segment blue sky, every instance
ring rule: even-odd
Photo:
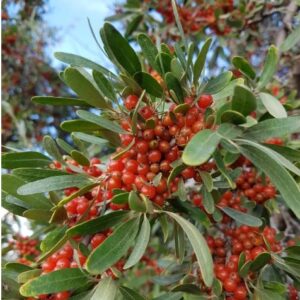
[[[52,27],[57,28],[57,33],[58,41],[48,49],[50,56],[53,60],[53,65],[58,65],[59,63],[53,56],[53,52],[60,51],[72,53],[80,55],[102,64],[105,65],[106,60],[94,40],[92,36],[88,25],[87,18],[91,19],[90,20],[97,38],[99,37],[99,29],[103,24],[105,17],[106,17],[114,13],[114,4],[117,1],[111,0],[50,0],[47,8],[47,12],[44,19]]]

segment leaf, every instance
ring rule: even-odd
[[[221,121],[222,123],[227,122],[232,123],[238,125],[246,122],[246,118],[240,113],[236,111],[230,110],[226,110],[226,111],[222,113],[221,117]]]
[[[252,93],[250,89],[245,86],[240,85],[236,85],[234,90],[234,94],[232,100],[232,110],[237,111],[244,115],[244,116],[248,116],[251,112],[255,111],[256,107],[256,98],[254,94]]]
[[[101,129],[103,128],[98,125],[84,120],[76,119],[78,120],[68,120],[61,123],[60,126],[64,131],[69,132],[91,132],[103,130]]]
[[[174,213],[170,212],[164,212],[177,221],[187,235],[192,245],[194,251],[197,258],[198,263],[200,267],[202,277],[204,282],[206,286],[211,287],[213,282],[213,263],[211,255],[210,250],[205,240],[197,228],[192,224],[180,216]]]
[[[172,58],[169,54],[162,52],[160,52],[156,57],[155,61],[158,66],[159,66],[161,71],[159,72],[162,74],[166,74],[166,73],[171,71],[171,64]]]
[[[71,174],[58,170],[47,169],[27,168],[19,168],[13,170],[12,174],[18,177],[27,182],[30,182],[50,177],[57,176],[65,175],[69,175]]]
[[[93,294],[90,299],[91,300],[100,300],[98,299],[105,300],[115,300],[115,298],[117,294],[117,287],[114,281],[111,277],[106,277],[102,279],[101,280],[97,285]]]
[[[50,220],[51,216],[51,212],[49,210],[43,209],[39,209],[33,208],[28,210],[27,209],[24,213],[23,211],[23,216],[28,219],[34,220],[42,222],[47,222]]]
[[[108,79],[100,72],[94,70],[92,74],[96,84],[104,97],[112,101],[116,102],[117,100],[116,93],[115,95],[114,89],[112,85]]]
[[[173,90],[175,92],[176,96],[176,97],[179,101],[179,103],[183,103],[184,97],[184,92],[181,86],[181,84],[179,80],[170,72],[167,72],[165,76],[165,81],[167,86],[169,90]],[[173,100],[174,100],[176,101],[177,100],[173,98]]]
[[[103,27],[103,35],[105,36],[105,40],[103,40],[104,45],[109,48],[110,53],[111,52],[118,64],[122,66],[130,75],[134,75],[136,73],[141,71],[141,65],[138,57],[135,52],[131,47],[126,39],[109,23],[105,23]]]
[[[209,129],[205,129],[194,135],[185,148],[183,152],[182,157],[183,162],[187,165],[194,166],[200,165],[208,160],[211,156],[217,147],[220,141],[220,137],[213,131]]]
[[[300,192],[299,188],[297,184],[293,178],[284,167],[271,157],[267,154],[261,150],[251,145],[244,145],[240,147],[240,149],[242,154],[251,161],[254,165],[260,169],[270,177],[272,183],[277,187],[288,206],[295,214],[299,219],[300,215]]]
[[[186,51],[188,49],[188,45],[186,40],[184,34],[183,28],[181,23],[179,14],[177,9],[177,5],[175,0],[171,0],[171,4],[173,12],[175,19],[176,24],[178,28],[181,38],[181,39],[184,43]]]
[[[22,185],[24,186],[19,187],[17,191],[19,195],[30,195],[38,193],[42,193],[51,191],[60,190],[71,187],[78,187],[91,183],[91,182],[86,176],[82,175],[61,175],[63,176],[58,176],[50,177],[39,180]]]
[[[101,138],[93,135],[90,135],[85,133],[77,132],[76,132],[72,134],[77,138],[83,141],[93,144],[103,146],[105,144],[107,144],[107,140]]]
[[[32,297],[43,294],[49,294],[79,288],[87,284],[89,280],[87,276],[78,268],[68,268],[49,273],[41,276],[29,281],[23,285],[20,289],[20,293],[25,297]]]
[[[198,295],[201,294],[201,291],[200,291],[198,286],[194,284],[188,283],[183,283],[185,284],[180,284],[174,287],[171,291],[174,292],[184,292],[190,294]]]
[[[123,130],[118,124],[105,118],[101,116],[96,115],[90,112],[82,110],[78,110],[76,113],[80,118],[95,124],[110,131],[121,134],[128,134],[128,132]]]
[[[208,192],[211,192],[213,189],[213,180],[211,176],[208,172],[204,171],[199,171],[199,173],[204,185]]]
[[[262,144],[266,147],[272,149],[272,150],[277,152],[286,158],[291,161],[300,162],[300,151],[298,150],[293,149],[288,147],[271,144]]]
[[[145,298],[143,297],[135,291],[127,287],[123,286],[122,285],[119,289],[121,293],[124,298],[124,300],[145,300]]]
[[[234,56],[232,60],[232,64],[245,75],[251,79],[254,80],[256,76],[256,74],[254,70],[248,61],[244,58],[239,56]]]
[[[2,155],[2,167],[5,169],[12,169],[30,167],[44,167],[49,165],[52,161],[50,158],[38,152],[35,152],[31,151],[29,152],[22,152],[10,153],[6,153]]]
[[[100,92],[96,86],[94,82],[91,82],[92,78],[89,78],[89,73],[85,74],[83,69],[72,67],[67,67],[64,72],[64,80],[68,85],[79,97],[83,99],[92,106],[100,108],[105,109],[109,108],[110,106],[105,100]]]
[[[127,269],[138,263],[144,254],[148,245],[150,237],[151,227],[149,222],[145,214],[144,215],[144,219],[137,237],[136,242],[135,240],[135,245],[125,265],[124,264],[124,269]]]
[[[57,137],[56,142],[61,149],[65,151],[65,152],[69,154],[72,150],[73,150],[75,149],[63,140],[63,139],[58,138]]]
[[[50,209],[52,206],[48,199],[42,195],[41,194],[33,196],[27,196],[19,195],[17,192],[18,188],[25,185],[25,181],[13,175],[5,174],[3,175],[2,176],[2,190],[6,192],[8,194],[14,197],[18,200],[20,200],[29,208],[46,209]]]
[[[88,158],[79,151],[75,150],[72,150],[70,154],[73,159],[82,166],[90,166],[90,162]]]
[[[258,82],[257,88],[260,90],[265,87],[267,83],[271,80],[273,76],[276,71],[278,60],[278,51],[276,47],[272,45],[268,50],[268,52],[265,61],[264,67],[262,73]]]
[[[217,93],[226,87],[230,81],[232,77],[232,72],[228,71],[227,71],[214,78],[210,79],[206,84],[203,91],[204,94],[215,94]]]
[[[83,99],[71,98],[62,97],[44,96],[36,96],[31,99],[32,101],[33,102],[37,104],[47,105],[58,106],[82,106],[84,107],[89,106],[86,101],[82,100]]]
[[[142,50],[144,56],[147,60],[149,64],[154,70],[159,71],[160,71],[159,67],[156,63],[155,59],[158,53],[158,51],[156,47],[153,43],[149,36],[143,33],[142,33],[138,35],[137,40]]]
[[[128,200],[130,209],[135,211],[142,212],[146,212],[147,210],[147,209],[145,204],[141,198],[137,193],[136,191],[132,191],[129,193],[129,197]]]
[[[129,248],[132,244],[136,236],[138,229],[139,218],[134,218],[119,226],[106,240],[91,253],[87,260],[86,265],[88,272],[95,275],[100,274],[106,270],[110,267],[126,254]]]
[[[219,207],[220,209],[233,219],[238,222],[242,224],[247,225],[253,227],[260,227],[263,223],[260,219],[249,214],[238,211],[229,207]]]
[[[17,282],[20,283],[24,283],[30,280],[39,276],[40,276],[40,275],[42,271],[41,269],[34,269],[32,270],[26,271],[19,274],[17,278]]]
[[[285,118],[287,117],[287,113],[285,109],[278,99],[271,95],[267,93],[260,93],[259,95],[260,99],[262,102],[267,111],[274,117],[277,118]]]
[[[173,171],[171,171],[169,176],[167,180],[167,185],[169,186],[170,184],[176,176],[178,176],[183,170],[187,168],[187,166],[183,164],[180,164],[178,165],[171,170]]]
[[[280,48],[279,48],[281,52],[285,52],[288,51],[296,45],[300,40],[300,26],[299,26],[293,30],[287,37],[280,46]]]
[[[271,255],[269,253],[265,252],[260,254],[259,254],[253,261],[250,268],[251,271],[256,272],[266,265],[266,264],[270,263],[271,257]]]
[[[198,86],[198,82],[205,64],[207,54],[209,49],[212,42],[212,38],[208,38],[203,45],[195,62],[193,70],[194,75],[193,80],[194,85]]]
[[[182,263],[184,259],[185,249],[185,241],[184,232],[182,228],[175,222],[174,226],[174,230],[175,248],[175,254],[179,264],[183,264]]]
[[[259,141],[264,141],[270,138],[275,137],[280,137],[296,132],[300,130],[300,116],[291,116],[291,117],[275,119],[269,119],[261,122],[249,128],[244,132],[243,137],[249,139],[253,139]]]
[[[100,65],[90,60],[80,56],[73,54],[62,52],[55,52],[54,55],[57,59],[65,63],[76,66],[90,69],[95,70],[104,74],[113,79],[118,81],[118,77],[107,69]]]
[[[64,162],[64,161],[60,152],[54,140],[48,135],[46,135],[43,139],[43,146],[44,148],[50,156],[57,160],[57,161]]]
[[[156,97],[161,97],[163,93],[162,87],[161,86],[157,81],[157,80],[153,78],[150,74],[143,72],[139,72],[134,75],[134,78],[138,84],[139,84],[142,89],[146,90],[147,93]]]
[[[119,204],[123,204],[128,203],[129,195],[129,193],[127,192],[124,192],[114,195],[112,199],[111,200],[112,203]]]
[[[88,221],[83,222],[72,227],[67,230],[66,233],[69,237],[80,235],[85,236],[83,235],[94,234],[103,231],[114,226],[119,223],[123,220],[127,218],[129,214],[128,211],[115,211],[110,213],[96,218]]]
[[[139,15],[135,15],[127,25],[126,30],[125,37],[127,38],[137,29],[139,25],[142,21],[144,17],[143,16],[142,14],[137,14]]]
[[[42,242],[41,240],[40,248],[44,253],[49,251],[62,239],[65,234],[67,227],[65,226],[61,226],[63,227],[58,227],[53,230],[47,234],[47,236],[43,238]]]
[[[165,215],[161,215],[159,216],[159,220],[161,227],[161,231],[162,229],[164,244],[167,241],[169,233],[169,226],[167,218]]]
[[[203,201],[203,205],[205,210],[208,214],[212,214],[213,213],[215,209],[215,205],[214,200],[211,193],[209,192],[208,191],[205,186],[202,187]]]

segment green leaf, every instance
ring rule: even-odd
[[[272,149],[272,150],[277,152],[286,158],[291,161],[300,162],[300,151],[298,150],[293,149],[288,147],[271,144],[262,144],[266,147]]]
[[[233,219],[238,222],[252,227],[259,227],[263,224],[261,220],[260,219],[249,214],[238,211],[229,207],[219,207],[221,210]]]
[[[171,71],[171,64],[172,58],[169,54],[162,52],[160,52],[156,57],[155,61],[158,66],[159,66],[161,71],[159,72],[162,74],[166,74],[166,73]]]
[[[49,251],[62,239],[65,234],[67,227],[68,226],[61,226],[63,227],[58,227],[53,230],[47,234],[47,236],[41,241],[40,248],[44,253]]]
[[[78,163],[83,166],[90,166],[90,162],[88,158],[79,151],[75,150],[72,150],[70,154],[73,159]]]
[[[88,121],[97,125],[103,128],[116,133],[123,134],[128,134],[128,132],[123,130],[118,124],[101,116],[96,115],[90,112],[82,110],[79,110],[76,112],[78,116],[86,121]]]
[[[208,214],[212,214],[214,212],[215,208],[214,198],[213,198],[211,193],[209,192],[208,191],[205,186],[202,187],[203,201],[203,205],[205,210]]]
[[[110,267],[126,254],[129,248],[132,244],[136,236],[138,229],[139,218],[134,218],[119,226],[106,240],[91,253],[87,260],[86,265],[88,272],[95,275],[100,274],[106,270]]]
[[[215,132],[209,129],[205,129],[194,135],[185,148],[183,152],[182,157],[183,162],[187,165],[194,166],[201,165],[209,159],[216,149],[220,141],[220,136]]]
[[[73,150],[75,149],[63,140],[63,139],[58,138],[57,137],[56,142],[61,149],[65,151],[65,152],[69,154],[72,150]]]
[[[33,208],[28,210],[27,209],[24,213],[23,211],[23,216],[28,219],[34,220],[42,222],[47,222],[50,220],[51,216],[51,212],[49,210],[43,209],[39,209]]]
[[[182,263],[184,259],[185,251],[185,238],[183,229],[175,222],[174,227],[174,231],[175,249],[175,254],[179,264],[183,264]]]
[[[124,264],[124,269],[127,269],[138,263],[144,254],[148,245],[150,237],[151,227],[149,222],[145,214],[144,213],[144,218],[139,233],[138,233],[134,248],[133,249],[125,265]]]
[[[240,276],[244,278],[247,276],[250,270],[252,263],[251,259],[250,261],[245,262],[240,268],[238,273],[239,273]]]
[[[129,194],[129,199],[128,197],[129,205],[130,209],[135,211],[142,212],[146,212],[147,210],[146,206],[142,199],[141,198],[137,193],[136,191],[131,191]]]
[[[32,270],[26,271],[19,274],[17,278],[17,282],[20,283],[25,283],[30,280],[39,276],[41,276],[40,275],[42,271],[41,269],[34,269]]]
[[[209,173],[205,171],[199,171],[199,173],[204,185],[208,192],[211,192],[213,189],[213,180],[210,174],[211,173]]]
[[[30,182],[50,177],[57,176],[65,175],[69,175],[71,174],[58,170],[47,169],[27,168],[19,168],[13,170],[12,174],[18,177],[27,182]]]
[[[278,60],[278,51],[276,47],[272,45],[268,50],[268,52],[265,61],[264,67],[262,73],[258,82],[257,88],[260,90],[264,88],[268,82],[272,79],[273,76],[276,71]]]
[[[252,93],[250,89],[245,86],[240,85],[236,85],[235,90],[234,88],[234,93],[232,101],[232,110],[237,111],[244,115],[244,116],[248,116],[251,112],[255,111],[256,107],[256,98],[254,94]]]
[[[108,79],[100,72],[94,70],[92,74],[96,84],[104,97],[115,102],[117,102],[117,98],[112,85]]]
[[[299,188],[297,184],[293,178],[284,167],[271,157],[267,154],[261,150],[251,145],[244,145],[240,147],[240,149],[242,154],[251,161],[254,165],[260,169],[270,177],[271,181],[277,188],[280,192],[283,198],[289,207],[295,214],[299,219],[300,215],[300,192]]]
[[[128,203],[129,195],[129,193],[127,192],[124,192],[114,195],[112,199],[111,200],[112,203],[119,204],[123,204]]]
[[[88,73],[86,74],[83,69],[72,67],[68,67],[64,72],[64,80],[68,85],[80,98],[85,99],[86,102],[92,106],[104,109],[110,108],[110,105],[106,102],[104,98],[90,77]]]
[[[251,271],[256,272],[266,265],[266,264],[270,263],[271,257],[272,256],[268,253],[266,252],[258,255],[253,261],[250,268]]]
[[[78,268],[69,268],[51,272],[29,281],[23,285],[20,289],[20,293],[25,297],[32,297],[43,294],[48,294],[55,293],[68,290],[76,289],[81,287],[87,284],[89,280],[87,276]]]
[[[163,234],[163,238],[164,242],[166,242],[168,238],[169,232],[169,226],[167,218],[165,215],[161,215],[159,216],[159,220],[161,227],[161,229]]]
[[[145,298],[143,297],[135,291],[127,287],[123,286],[122,285],[119,289],[121,293],[124,298],[124,300],[145,300]]]
[[[19,188],[25,185],[25,181],[13,175],[4,174],[3,176],[2,174],[2,190],[6,192],[8,194],[20,200],[25,203],[26,206],[29,206],[29,208],[46,209],[50,209],[52,206],[50,202],[47,198],[42,195],[28,196],[19,195],[17,192],[18,188]]]
[[[57,161],[64,162],[64,161],[60,152],[54,140],[48,135],[46,135],[43,139],[43,146],[44,148],[50,156],[57,160]]]
[[[181,84],[179,80],[170,72],[167,72],[165,76],[165,81],[167,86],[169,90],[173,90],[175,93],[176,97],[179,101],[179,103],[183,103],[184,97],[184,92],[181,86]],[[173,98],[173,100],[174,100],[176,101],[177,100]]]
[[[251,79],[254,80],[256,76],[256,74],[254,70],[248,61],[244,58],[239,56],[234,56],[232,60],[232,64],[245,75]]]
[[[78,235],[82,235],[82,236],[90,234],[94,234],[105,230],[114,226],[119,223],[123,220],[128,217],[129,214],[128,211],[115,211],[100,217],[87,221],[83,222],[72,227],[67,230],[66,233],[69,237]]]
[[[293,30],[287,37],[280,46],[280,51],[283,52],[289,51],[292,48],[300,41],[300,26],[299,26]]]
[[[58,176],[50,177],[39,180],[25,184],[18,188],[18,194],[21,195],[30,195],[38,193],[42,193],[51,191],[60,190],[71,187],[78,187],[91,183],[91,182],[86,176],[82,175],[61,175],[63,176]]]
[[[98,71],[108,76],[108,77],[118,81],[118,77],[107,69],[96,63],[90,60],[80,56],[73,54],[62,52],[55,52],[54,55],[57,59],[65,63],[70,64],[74,66],[82,67]]]
[[[146,90],[147,93],[156,97],[161,97],[163,93],[163,90],[161,86],[157,81],[157,80],[153,78],[150,74],[143,72],[139,72],[134,75],[134,78],[138,84],[139,84],[142,89]]]
[[[159,71],[160,71],[159,67],[156,62],[155,59],[158,53],[158,51],[156,47],[153,43],[149,36],[143,33],[138,35],[137,40],[142,50],[144,56],[147,60],[149,64],[154,70]]]
[[[2,155],[2,167],[5,169],[12,169],[28,167],[44,167],[49,165],[52,161],[50,158],[38,152],[35,152],[31,151],[29,152],[22,152],[10,153],[6,153]]]
[[[126,39],[127,38],[137,29],[139,25],[142,21],[144,17],[143,14],[137,14],[131,19],[129,23],[127,23],[125,35]]]
[[[192,224],[177,214],[170,212],[164,212],[176,221],[180,225],[187,235],[192,245],[194,251],[197,258],[198,263],[200,267],[202,277],[204,282],[206,286],[211,287],[213,282],[213,263],[210,250],[204,238],[196,227]]]
[[[285,118],[287,117],[287,113],[285,109],[278,99],[271,95],[272,94],[265,93],[261,93],[260,92],[259,97],[267,111],[274,117],[277,118]]]
[[[244,115],[236,111],[230,110],[226,110],[226,111],[222,113],[221,118],[221,122],[224,123],[226,122],[231,123],[238,125],[246,122],[246,119]]]
[[[252,126],[245,131],[243,136],[248,139],[253,139],[259,141],[263,141],[273,137],[280,137],[296,132],[300,130],[300,116],[291,116],[291,117],[276,119],[270,119],[260,122],[256,125]]]
[[[239,84],[240,85],[244,83],[244,81],[242,78],[238,78],[231,81],[227,84],[227,86],[220,91],[215,94],[212,95],[214,100],[215,106],[217,107],[221,104],[218,104],[223,102],[219,100],[225,99],[233,95],[235,86]]]
[[[105,144],[107,144],[107,140],[101,138],[93,135],[90,135],[85,133],[77,132],[76,132],[72,134],[77,138],[83,141],[93,144],[103,146]]]
[[[202,293],[201,292],[198,286],[194,284],[188,283],[183,283],[185,284],[180,284],[174,287],[171,291],[174,292],[184,292],[190,294],[198,295]]]
[[[175,19],[176,24],[178,28],[181,38],[181,39],[184,43],[186,51],[188,48],[187,40],[185,39],[184,32],[180,19],[180,17],[177,9],[177,5],[175,0],[171,0],[171,4],[173,12]]]
[[[203,45],[195,62],[193,71],[194,75],[193,80],[194,85],[198,86],[198,82],[205,64],[207,54],[209,49],[212,42],[212,38],[208,38]]]
[[[104,45],[109,48],[110,52],[118,63],[120,65],[131,75],[133,75],[137,72],[141,72],[141,65],[138,57],[135,52],[129,44],[127,40],[109,23],[105,23],[103,27],[103,33],[105,37],[105,40],[103,40]]]
[[[69,132],[91,132],[98,131],[102,130],[102,127],[94,123],[83,120],[77,119],[79,120],[69,120],[62,122],[60,126],[64,131]]]
[[[215,94],[222,90],[227,86],[230,81],[232,77],[232,72],[228,71],[227,71],[214,78],[210,79],[206,84],[203,91],[204,94]]]
[[[45,96],[36,96],[31,99],[34,103],[45,105],[60,106],[82,106],[84,107],[89,106],[86,101],[80,99],[72,98],[61,97]]]
[[[117,293],[117,287],[114,281],[111,277],[106,277],[102,279],[101,280],[97,285],[93,294],[90,299],[91,300],[97,300],[101,299],[106,300],[115,300]]]

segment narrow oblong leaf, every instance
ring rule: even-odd
[[[278,59],[278,51],[276,47],[272,45],[268,50],[268,52],[265,60],[264,67],[262,73],[258,82],[258,89],[261,89],[265,87],[267,83],[271,80],[276,71]]]
[[[139,218],[134,218],[119,226],[105,241],[92,252],[88,258],[86,263],[86,267],[89,273],[94,274],[100,274],[106,270],[110,267],[126,254],[129,248],[132,244],[136,236],[138,229]]]
[[[114,89],[112,85],[108,79],[100,72],[94,70],[93,73],[93,77],[99,89],[104,97],[112,101],[116,102],[117,100],[116,93],[115,95]]]
[[[29,168],[19,168],[13,170],[12,174],[22,179],[27,182],[30,182],[45,178],[52,177],[52,176],[71,175],[68,173],[64,172],[60,170],[47,169]]]
[[[83,99],[69,98],[62,97],[44,96],[36,96],[31,99],[32,101],[33,102],[39,104],[57,106],[89,106],[86,101],[82,100]]]
[[[68,268],[49,273],[41,276],[29,281],[23,285],[20,289],[20,293],[25,297],[33,297],[38,295],[45,294],[57,293],[63,291],[79,288],[87,284],[89,280],[87,276],[78,268]]]
[[[83,120],[78,119],[76,120],[68,120],[61,123],[60,126],[64,131],[69,132],[90,132],[99,131],[103,128],[98,125],[94,123]]]
[[[76,112],[78,116],[86,121],[93,123],[101,127],[102,128],[112,131],[116,133],[123,134],[128,134],[128,132],[124,131],[118,124],[112,121],[100,116],[98,116],[90,112],[82,110],[79,110]]]
[[[232,101],[232,110],[237,111],[244,115],[245,116],[247,116],[256,109],[256,98],[254,94],[252,93],[250,89],[245,86],[239,85],[237,85],[234,90],[234,93]]]
[[[123,286],[122,285],[119,289],[121,293],[124,298],[124,300],[145,300],[145,298],[143,297],[135,291],[127,287]]]
[[[289,50],[295,46],[300,40],[300,26],[299,26],[293,30],[287,37],[280,46],[280,51],[285,52]]]
[[[230,81],[232,77],[232,72],[228,71],[227,71],[214,78],[211,79],[207,82],[203,91],[203,93],[208,94],[215,94],[217,93],[226,87]]]
[[[61,162],[63,162],[63,159],[61,154],[56,144],[56,143],[50,136],[46,135],[43,139],[43,146],[47,153],[55,159]]]
[[[173,90],[175,92],[176,96],[176,97],[179,101],[179,103],[183,103],[184,93],[183,89],[182,89],[180,81],[171,73],[169,71],[165,76],[165,81],[167,86],[169,90]]]
[[[60,190],[70,187],[78,187],[91,183],[91,182],[86,176],[82,175],[63,175],[61,176],[57,176],[45,178],[43,179],[28,183],[18,188],[18,194],[23,195],[30,195],[34,194],[47,192],[51,191]]]
[[[139,72],[134,75],[134,78],[141,88],[151,95],[155,96],[156,97],[161,97],[163,93],[163,90],[161,86],[157,81],[157,80],[153,78],[150,74],[143,72]]]
[[[177,222],[182,228],[188,237],[197,258],[198,263],[200,267],[202,277],[204,282],[206,286],[211,287],[213,282],[214,275],[213,274],[213,262],[210,250],[204,238],[197,228],[192,224],[177,214],[170,212],[164,212],[167,214]]]
[[[22,152],[6,153],[2,155],[2,167],[6,169],[12,169],[30,167],[44,167],[49,165],[52,161],[50,158],[38,152],[28,151],[30,152]]]
[[[149,242],[150,236],[151,227],[149,221],[146,216],[144,214],[144,218],[139,232],[136,239],[135,245],[127,261],[124,266],[124,269],[127,269],[131,267],[140,261],[140,260],[144,254]]]
[[[182,157],[183,162],[187,165],[194,166],[200,165],[205,162],[209,159],[216,149],[220,141],[220,136],[213,131],[209,129],[205,129],[194,135],[185,148],[183,152]]]
[[[101,138],[96,136],[87,134],[85,133],[80,132],[76,132],[72,134],[79,139],[89,143],[103,146],[103,145],[107,143],[107,140]]]
[[[197,58],[194,65],[193,71],[194,75],[193,82],[196,86],[198,83],[198,81],[200,77],[205,64],[207,54],[209,49],[212,42],[212,38],[208,38],[205,42],[201,49]]]
[[[256,74],[254,70],[248,61],[244,58],[239,56],[234,56],[232,60],[232,64],[245,75],[249,77],[250,79],[254,80],[256,76]]]
[[[238,211],[229,207],[219,207],[220,209],[233,219],[238,222],[242,224],[254,227],[258,227],[262,225],[263,224],[261,220],[260,219],[249,214]]]
[[[287,117],[287,113],[285,109],[278,99],[271,95],[272,94],[264,93],[260,93],[259,95],[260,99],[262,102],[267,111],[274,117],[277,118],[285,118]]]
[[[92,296],[91,296],[90,300],[97,300],[101,299],[106,300],[115,300],[115,298],[117,294],[117,287],[114,281],[111,277],[106,277],[102,279],[95,288],[95,291],[94,291]]]
[[[78,235],[83,235],[92,234],[103,231],[119,223],[123,220],[129,215],[128,211],[117,211],[109,213],[103,216],[101,216],[91,220],[83,222],[70,228],[66,231],[66,234],[71,237],[71,236]]]

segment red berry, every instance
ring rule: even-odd
[[[146,185],[144,185],[141,190],[142,193],[146,196],[151,199],[155,199],[154,198],[156,195],[156,188],[152,186]]]
[[[152,150],[149,154],[148,157],[149,161],[153,163],[158,162],[161,160],[161,156],[162,156],[160,151],[156,150]]]
[[[93,249],[99,246],[106,238],[107,237],[103,234],[99,233],[100,234],[96,234],[91,240],[91,245]]]
[[[133,110],[136,106],[139,98],[135,95],[129,95],[124,101],[124,106],[129,110]]]
[[[225,290],[225,291],[229,292],[233,292],[237,289],[237,285],[236,282],[231,279],[226,279],[223,285]]]
[[[201,95],[197,103],[200,108],[205,109],[210,106],[213,102],[213,99],[211,95]]]

